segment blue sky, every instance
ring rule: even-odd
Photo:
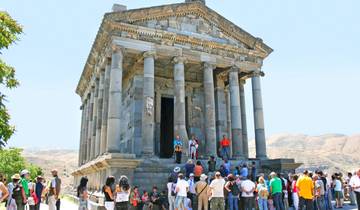
[[[359,95],[360,85],[360,40],[360,0],[317,0],[290,0],[255,0],[251,1],[237,0],[207,0],[208,6],[255,36],[261,37],[274,51],[265,62],[263,68],[267,75],[262,80],[266,132],[267,136],[279,133],[302,133],[312,135],[319,135],[329,133],[341,133],[349,135],[360,133],[360,99]],[[156,0],[98,1],[72,0],[54,1],[2,0],[0,9],[7,11],[24,26],[24,34],[19,42],[10,49],[3,52],[2,58],[17,69],[17,76],[21,83],[20,87],[9,92],[9,108],[12,115],[12,123],[16,125],[17,132],[10,141],[10,146],[58,148],[77,148],[80,134],[80,99],[74,91],[104,13],[110,11],[113,3],[128,5],[128,9],[165,4],[182,2],[184,0]],[[253,138],[251,86],[250,80],[246,86],[248,125],[248,131]]]

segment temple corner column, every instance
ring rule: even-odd
[[[249,158],[248,137],[247,132],[247,125],[246,114],[246,110],[245,91],[244,90],[245,80],[240,78],[239,84],[240,98],[241,117],[242,131],[243,150],[243,153],[245,158]]]
[[[265,133],[264,124],[263,107],[262,102],[261,87],[260,80],[261,72],[257,69],[252,77],[252,84],[253,104],[254,118],[255,136],[256,154],[256,158],[261,159],[265,159],[267,158],[266,145]]]

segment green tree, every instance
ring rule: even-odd
[[[0,56],[3,50],[9,48],[9,46],[19,40],[19,36],[22,32],[22,27],[6,12],[0,10]],[[4,95],[2,89],[0,91],[0,148],[3,148],[10,137],[11,137],[15,130],[15,127],[9,124],[10,116],[8,112],[7,108],[4,102],[6,102],[6,95]],[[11,89],[17,87],[19,84],[15,77],[15,69],[7,64],[0,58],[0,85],[1,89],[4,88]]]
[[[14,148],[9,148],[11,149],[6,149],[0,150],[0,173],[9,180],[13,174],[18,173],[26,167],[26,163],[25,159],[21,156],[22,149]]]
[[[11,148],[9,149],[4,149],[0,150],[0,174],[1,174],[9,180],[10,180],[11,176],[15,174],[15,173],[19,173],[22,171],[21,170],[25,169],[29,170],[31,179],[35,179],[38,175],[43,175],[42,169],[38,166],[34,164],[28,163],[25,159],[21,154],[23,150],[18,148]]]

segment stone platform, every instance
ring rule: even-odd
[[[101,189],[104,184],[106,177],[110,175],[115,176],[117,180],[122,175],[128,176],[132,185],[136,185],[142,187],[140,188],[149,190],[152,186],[156,186],[161,190],[166,188],[167,179],[175,167],[179,166],[182,172],[185,172],[184,167],[186,160],[183,159],[182,164],[178,164],[174,163],[174,159],[161,159],[156,157],[138,158],[135,155],[129,154],[109,153],[99,157],[96,159],[87,163],[72,173],[75,179],[75,186],[77,186],[82,176],[87,176],[89,180],[89,188],[96,191]],[[263,172],[268,175],[271,171],[287,173],[296,171],[294,170],[302,164],[298,163],[295,163],[294,159],[249,159],[247,160],[230,160],[232,172],[238,165],[245,163],[249,164],[253,161],[255,161],[258,173]],[[204,172],[207,173],[207,159],[199,159],[204,167]],[[217,162],[217,169],[222,164],[222,160],[218,157]]]

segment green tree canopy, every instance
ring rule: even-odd
[[[21,152],[24,150],[17,148],[12,148],[8,149],[4,149],[0,150],[0,174],[1,174],[9,180],[10,180],[12,175],[16,174],[21,172],[21,170],[26,169],[30,171],[30,175],[31,179],[35,178],[39,175],[43,174],[42,170],[39,166],[32,164],[28,163],[22,155]]]
[[[0,118],[0,148],[4,147],[9,138],[11,137],[15,130],[15,127],[9,124],[10,116],[6,107],[4,103],[6,100],[6,95],[3,94],[3,88],[7,88],[11,89],[17,87],[19,83],[15,77],[15,69],[4,62],[0,56]],[[17,41],[19,39],[19,35],[22,33],[22,27],[6,12],[0,10],[0,55],[2,54],[4,49],[8,49],[10,45]]]

